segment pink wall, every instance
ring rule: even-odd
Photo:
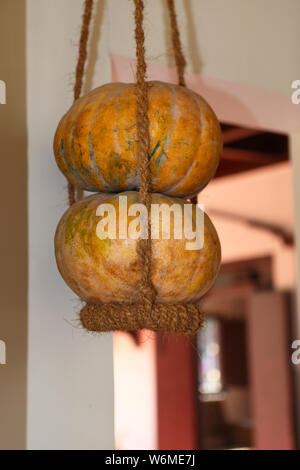
[[[291,133],[299,130],[300,107],[293,105],[289,96],[285,94],[263,89],[260,89],[241,84],[204,76],[195,73],[187,72],[185,75],[187,86],[204,97],[212,107],[221,121],[240,125],[241,126],[250,127],[285,133]],[[112,81],[129,82],[135,82],[135,61],[129,58],[113,55],[111,56],[112,76]],[[147,76],[149,80],[163,80],[172,83],[177,83],[176,71],[165,66],[149,63],[148,65]]]
[[[263,223],[277,226],[289,233],[294,233],[294,214],[292,184],[292,169],[289,162],[285,162],[270,167],[254,170],[241,174],[213,180],[198,197],[198,201],[203,204],[206,211],[211,217],[220,237],[222,249],[222,261],[226,262],[269,255],[273,257],[273,264],[274,268],[273,277],[274,284],[278,289],[295,288],[296,282],[295,249],[290,246],[286,246],[281,239],[269,231],[250,226],[245,222],[219,215],[215,215],[214,211],[227,213],[256,220]]]

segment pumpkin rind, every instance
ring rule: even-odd
[[[119,195],[105,194],[101,193],[84,199],[76,203],[65,212],[58,226],[55,237],[55,249],[57,265],[62,276],[71,289],[83,299],[88,302],[127,302],[135,301],[137,297],[137,287],[140,275],[136,251],[136,240],[128,239],[99,239],[96,233],[96,227],[100,219],[96,214],[97,207],[102,203],[110,203],[116,208],[118,222]],[[186,250],[187,239],[176,239],[172,238],[174,221],[171,216],[171,239],[162,239],[160,231],[160,239],[152,239],[152,281],[157,293],[156,301],[164,303],[185,302],[193,302],[198,300],[211,286],[217,274],[220,263],[220,246],[218,237],[213,225],[207,215],[204,215],[204,244],[202,250]],[[182,205],[188,203],[182,199],[172,198],[159,194],[152,194],[152,203],[170,205],[174,203]],[[131,191],[120,194],[127,196],[128,206],[139,201],[139,193]]]
[[[139,188],[136,128],[136,97],[134,84],[112,83],[95,89],[75,102],[59,123],[54,140],[54,151],[58,167],[72,183],[91,191],[119,192]],[[151,145],[149,158],[152,177],[152,191],[180,197],[194,195],[206,186],[215,173],[222,148],[222,139],[219,123],[213,111],[203,98],[184,87],[156,81],[149,83],[149,116]]]

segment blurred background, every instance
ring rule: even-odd
[[[202,300],[202,307],[207,316],[203,330],[195,337],[183,338],[174,334],[157,334],[144,332],[134,335],[116,333],[114,337],[116,413],[116,446],[130,449],[134,442],[139,442],[141,447],[165,449],[197,448],[208,449],[230,448],[293,449],[297,447],[297,399],[299,392],[291,358],[291,344],[296,335],[294,222],[293,213],[291,170],[289,162],[277,163],[227,176],[225,159],[219,169],[221,176],[209,185],[199,197],[215,224],[222,243],[223,262],[219,276],[214,286]],[[269,140],[269,134],[250,134],[249,129],[246,138],[239,134],[239,148],[248,148]],[[278,151],[285,138],[273,135],[271,139]]]

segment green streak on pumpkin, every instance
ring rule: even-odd
[[[91,218],[93,217],[94,213],[94,209],[90,209],[92,210],[87,210],[83,213],[81,218],[80,219],[80,223],[78,228],[79,232],[79,237],[84,247],[88,252],[88,244],[86,244],[86,239],[88,228],[90,224]]]
[[[90,131],[88,138],[88,144],[91,167],[94,172],[96,176],[103,184],[105,188],[110,189],[111,189],[109,185],[105,179],[103,177],[99,170],[96,162],[93,144],[92,139],[92,134]]]
[[[80,208],[77,213],[70,217],[69,218],[66,223],[65,232],[65,244],[68,244],[73,242],[74,241],[74,237],[79,233],[80,233],[80,224],[81,224],[84,213],[89,204],[89,202],[85,202],[87,203],[82,204]]]
[[[127,140],[127,146],[125,150],[127,151],[131,149],[132,145],[133,142],[131,140]]]
[[[166,159],[168,159],[168,157],[164,150],[162,150],[162,151],[159,156],[158,156],[154,162],[157,167],[159,167],[161,163],[165,156]]]
[[[119,154],[115,152],[111,152],[109,156],[110,162],[110,166],[111,168],[115,168],[122,169],[123,167],[122,163],[122,159],[120,158]]]
[[[160,145],[160,141],[158,141],[153,150],[149,156],[149,160],[153,157],[156,151],[159,147]]]
[[[160,154],[155,158],[157,159],[153,158],[151,160],[151,164],[157,166],[155,167],[159,167],[162,162],[162,161],[164,158],[168,159],[168,158],[167,154],[166,154],[164,149],[166,141],[168,140],[168,136],[166,136],[161,146],[161,150]],[[161,143],[160,141],[159,143]]]
[[[66,156],[65,151],[64,141],[62,139],[60,142],[60,150],[58,147],[59,153],[59,154],[62,158],[66,166],[74,179],[79,182],[80,185],[85,186],[85,184],[78,171],[70,164],[68,156]]]
[[[100,252],[102,254],[108,251],[111,241],[109,238],[103,239],[99,239],[101,238],[97,237],[98,238],[97,242],[97,252]]]
[[[107,174],[107,178],[110,182],[110,183],[114,190],[119,191],[125,189],[127,185],[127,181],[131,176],[133,179],[136,173],[136,169],[133,163],[125,159],[119,154],[115,152],[111,152],[108,157],[109,166],[109,170]]]

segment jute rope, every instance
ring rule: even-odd
[[[141,225],[146,222],[145,232],[149,235],[146,239],[142,238],[137,242],[137,255],[141,274],[141,278],[139,283],[137,300],[133,303],[128,304],[120,303],[108,303],[102,304],[86,303],[80,312],[80,319],[83,326],[89,331],[136,330],[146,328],[156,331],[160,330],[188,334],[193,334],[201,328],[204,319],[197,304],[161,304],[155,303],[156,293],[151,281],[151,260],[152,256],[151,243],[151,219],[150,215],[151,201],[151,177],[148,158],[150,147],[150,140],[148,110],[148,85],[146,81],[146,68],[144,43],[143,16],[144,7],[143,0],[134,0],[135,10],[135,31],[137,64],[136,81],[137,113],[136,117],[138,146],[140,186],[140,200],[146,206],[149,216],[146,221],[141,221]],[[76,81],[74,89],[74,96],[79,97],[81,88],[86,56],[86,48],[93,0],[85,0],[85,9],[81,34],[79,57],[76,72]],[[179,84],[184,85],[184,73],[185,61],[181,49],[179,34],[173,1],[168,1],[171,23],[173,44],[176,60]],[[70,205],[75,201],[74,193],[69,193]]]
[[[74,95],[74,101],[80,97],[82,87],[84,71],[85,64],[87,56],[87,46],[91,21],[93,5],[93,0],[85,0],[81,31],[80,36],[79,46],[79,50],[76,68],[75,77],[75,82],[73,91]],[[72,183],[68,182],[68,198],[70,206],[74,204],[77,200],[81,199],[83,191],[80,187],[75,187]],[[77,195],[74,193],[76,188]]]

